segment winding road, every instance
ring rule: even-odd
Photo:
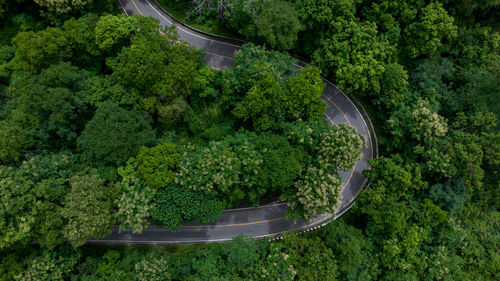
[[[368,162],[374,155],[374,150],[370,133],[367,123],[358,109],[349,98],[330,82],[324,79],[326,86],[322,98],[329,106],[324,116],[330,124],[345,124],[355,128],[364,139],[367,147],[362,149],[362,157],[351,171],[340,173],[343,183],[340,200],[335,212],[335,216],[328,214],[322,215],[310,221],[306,222],[299,220],[295,223],[284,218],[287,207],[285,203],[280,203],[265,205],[258,208],[244,208],[225,210],[219,219],[210,224],[191,223],[180,226],[176,233],[166,228],[151,226],[144,230],[142,234],[134,234],[129,230],[120,232],[114,228],[111,235],[102,239],[88,241],[88,243],[111,244],[140,244],[155,245],[221,242],[229,240],[233,237],[243,233],[248,236],[258,238],[279,236],[282,232],[302,230],[326,225],[329,221],[338,217],[350,209],[356,197],[361,191],[367,182],[361,171],[369,168]],[[222,41],[217,38],[200,33],[178,23],[164,12],[153,0],[118,0],[126,15],[137,15],[150,16],[159,20],[161,25],[166,26],[176,25],[178,33],[181,39],[186,41],[195,47],[206,51],[206,62],[208,66],[217,69],[223,69],[232,66],[235,53],[242,46]]]

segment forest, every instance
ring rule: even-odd
[[[250,41],[236,54],[233,67],[218,71],[206,66],[203,52],[180,40],[175,28],[162,28],[157,20],[149,17],[124,15],[117,2],[109,0],[0,0],[0,280],[500,280],[500,166],[500,40],[498,20],[500,5],[496,0],[429,1],[425,0],[158,0],[157,4],[180,13],[203,29],[223,32]],[[327,77],[343,91],[361,100],[375,126],[381,157],[370,161],[371,169],[364,171],[368,183],[349,212],[321,229],[304,235],[285,234],[282,240],[271,242],[242,235],[222,244],[157,247],[100,246],[85,244],[86,240],[109,236],[114,225],[140,234],[150,223],[174,229],[186,222],[213,222],[225,208],[256,206],[279,199],[290,203],[287,220],[308,219],[334,210],[342,184],[338,171],[349,171],[360,157],[365,142],[350,126],[330,125],[322,118],[327,106],[320,98],[325,86],[321,76]],[[297,70],[294,57],[310,62],[309,66]]]

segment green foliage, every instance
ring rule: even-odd
[[[78,257],[74,256],[66,257],[62,256],[56,251],[45,251],[39,256],[37,256],[27,261],[27,269],[23,272],[15,276],[14,275],[14,280],[33,281],[44,280],[63,280],[69,277],[71,271],[74,265],[77,263]]]
[[[95,26],[95,41],[99,48],[107,52],[115,53],[123,47],[123,46],[128,45],[130,38],[136,32],[136,18],[123,15],[106,15],[99,18],[99,20]]]
[[[259,81],[268,76],[273,76],[277,81],[284,75],[288,75],[294,73],[294,61],[289,55],[274,51],[269,51],[259,46],[248,43],[236,53],[233,67],[224,71],[220,82],[222,90],[221,97],[219,101],[224,109],[229,108],[239,102],[248,91]]]
[[[334,173],[330,173],[325,169],[319,169],[315,167],[309,167],[307,170],[303,180],[298,180],[293,187],[288,189],[287,192],[282,195],[282,199],[285,200],[290,207],[287,211],[287,218],[296,220],[301,217],[305,220],[310,220],[324,213],[334,213],[334,209],[337,203],[342,182],[339,176]]]
[[[106,103],[113,103],[118,105],[133,106],[137,105],[140,97],[137,91],[133,89],[126,89],[118,83],[114,83],[109,77],[94,76],[94,77],[89,78],[85,86],[85,92],[84,101],[89,104],[96,107],[101,106]]]
[[[228,26],[232,29],[237,31],[241,34],[245,34],[251,32],[247,29],[251,28],[252,21],[256,16],[257,12],[259,11],[262,4],[262,0],[249,0],[251,1],[243,0],[231,0],[227,2],[227,10],[223,14],[224,18],[227,22]]]
[[[252,32],[245,31],[245,35],[248,37],[255,37],[269,46],[274,49],[283,50],[288,50],[293,48],[297,40],[297,36],[302,27],[298,18],[298,14],[294,7],[294,5],[289,2],[278,0],[263,0],[260,13],[253,19],[252,26],[247,29],[252,29]]]
[[[342,220],[337,220],[332,222],[322,229],[319,235],[324,242],[325,246],[331,249],[338,262],[339,269],[344,274],[348,276],[355,276],[356,272],[360,271],[366,258],[366,256],[369,252],[370,243],[360,230],[346,223]]]
[[[11,114],[11,119],[16,122],[42,142],[39,146],[73,144],[79,130],[83,127],[80,120],[80,115],[84,113],[85,108],[82,99],[82,89],[87,77],[87,73],[72,66],[68,63],[55,64],[44,70],[39,75],[22,75],[16,79],[16,82],[12,83],[9,93],[13,100],[14,105]]]
[[[94,0],[77,0],[73,1],[67,0],[35,0],[36,3],[42,7],[46,8],[50,12],[48,13],[61,14],[65,14],[70,12],[73,10],[77,10],[81,9],[86,6],[91,4]]]
[[[308,66],[300,71],[298,75],[289,77],[285,80],[282,100],[283,106],[287,111],[288,115],[295,119],[299,118],[305,120],[311,119],[314,120],[321,118],[324,114],[328,106],[321,98],[325,85],[321,78],[319,68]]]
[[[453,168],[450,164],[451,157],[444,149],[446,139],[444,139],[448,132],[448,125],[444,118],[432,109],[428,101],[420,99],[410,106],[406,105],[401,105],[393,111],[390,118],[387,123],[394,138],[392,142],[393,147],[404,148],[408,154],[413,153],[420,156],[424,159],[424,165],[427,170],[448,175],[453,174]]]
[[[285,254],[289,255],[290,261],[293,265],[297,275],[297,280],[325,280],[332,281],[337,280],[338,272],[338,268],[336,260],[331,250],[325,247],[324,243],[318,238],[307,239],[291,234],[286,236],[283,242]]]
[[[402,102],[404,99],[404,90],[408,84],[408,73],[401,64],[394,63],[384,65],[384,72],[382,77],[381,86],[381,90],[379,100],[378,98],[378,103],[386,106],[387,107],[391,107],[396,104]]]
[[[276,192],[292,185],[298,174],[303,168],[304,152],[301,148],[294,147],[289,143],[285,137],[273,134],[266,134],[261,135],[257,143],[257,148],[261,153],[263,162],[258,176],[261,186],[267,187],[269,191]]]
[[[320,137],[321,138],[318,158],[319,166],[325,170],[330,171],[338,168],[344,171],[350,170],[361,157],[361,148],[365,146],[364,141],[361,136],[357,134],[354,128],[342,124],[335,126],[331,126],[330,129],[322,133]]]
[[[330,126],[325,119],[304,121],[300,119],[292,123],[281,123],[281,130],[283,131],[283,135],[287,137],[290,142],[295,145],[299,145],[303,147],[310,155],[315,155],[320,147],[321,135],[329,131],[330,130]]]
[[[179,147],[172,143],[165,143],[152,148],[141,147],[137,156],[138,171],[145,181],[147,185],[157,190],[165,187],[172,183],[175,177],[175,168],[181,157]]]
[[[262,152],[258,149],[257,144],[259,136],[254,133],[242,132],[238,132],[233,137],[228,140],[235,154],[238,158],[241,164],[241,171],[239,183],[240,188],[244,191],[246,196],[252,205],[258,206],[260,198],[266,194],[268,190],[268,186],[262,184],[259,174],[262,170],[263,161],[264,163]]]
[[[84,244],[88,239],[105,237],[111,233],[110,227],[115,223],[115,212],[113,208],[113,202],[115,193],[112,186],[106,186],[95,170],[87,174],[73,176],[70,180],[71,190],[65,199],[64,207],[61,211],[62,216],[67,219],[67,223],[63,228],[64,237],[76,248]]]
[[[93,163],[119,165],[125,162],[127,159],[136,154],[141,146],[154,143],[155,135],[150,124],[146,120],[142,112],[126,110],[117,105],[107,103],[97,109],[92,119],[86,125],[84,130],[77,140],[78,148],[82,153],[84,160]]]
[[[100,19],[98,15],[89,13],[77,19],[72,18],[64,22],[62,28],[64,31],[66,37],[73,49],[72,61],[81,63],[81,67],[88,68],[98,61],[94,56],[97,56],[101,54],[96,39],[96,26]]]
[[[31,140],[26,134],[24,130],[17,125],[12,122],[2,120],[0,123],[0,159],[3,163],[14,161],[12,162],[17,162],[24,153],[27,147],[29,147]]]
[[[305,30],[299,34],[299,45],[296,49],[305,54],[310,55],[320,46],[320,42],[325,35],[324,33],[330,29],[330,25],[337,20],[338,17],[342,17],[348,20],[354,19],[356,11],[355,3],[360,1],[343,0],[339,1],[317,0],[295,0],[295,6],[299,14],[299,18],[305,27]]]
[[[62,242],[61,228],[65,225],[61,212],[63,200],[68,191],[67,180],[77,166],[76,157],[69,153],[60,153],[60,154],[28,156],[27,160],[23,161],[19,167],[0,166],[0,248],[4,249],[18,243],[22,245],[38,240],[41,245],[51,248]]]
[[[215,221],[220,215],[223,208],[223,204],[215,199],[214,196],[203,192],[190,190],[185,187],[173,184],[157,192],[154,198],[154,207],[151,214],[153,221],[165,226],[174,231],[177,229],[178,225],[182,223],[195,221],[201,223],[207,223]]]
[[[137,281],[165,281],[172,280],[170,274],[168,260],[163,256],[156,257],[152,255],[151,256],[147,256],[135,265],[135,270],[137,273]]]
[[[384,67],[385,63],[390,57],[395,49],[387,41],[377,36],[376,24],[369,22],[361,22],[338,18],[330,24],[327,36],[323,37],[320,43],[320,47],[312,54],[313,61],[322,71],[326,75],[331,75],[338,86],[346,92],[354,94],[360,94],[369,93],[373,95],[380,93],[381,89],[380,82],[385,69]]]
[[[118,209],[117,217],[120,222],[120,231],[130,227],[134,233],[142,233],[142,230],[149,224],[148,219],[153,208],[152,206],[152,202],[154,191],[144,184],[144,183],[136,171],[137,169],[137,162],[132,158],[127,162],[127,166],[118,168],[118,172],[122,178],[121,182],[118,183],[118,187],[121,189],[121,193],[116,202]]]
[[[68,58],[71,54],[67,39],[64,32],[57,28],[50,28],[50,27],[45,30],[37,32],[30,31],[18,33],[12,40],[13,45],[16,49],[16,59],[18,62],[20,68],[31,73],[38,73],[44,68]]]
[[[456,210],[460,210],[463,204],[468,198],[466,191],[466,187],[463,178],[453,178],[449,179],[443,184],[438,183],[430,187],[429,194],[430,198],[445,210],[450,211]]]
[[[283,113],[279,101],[282,95],[282,90],[278,81],[271,73],[268,73],[250,89],[241,102],[237,104],[232,112],[235,117],[242,119],[245,121],[250,120],[255,130],[260,131],[265,131],[273,127],[277,123],[283,120]]]
[[[176,175],[175,182],[188,190],[203,192],[205,193],[220,194],[229,205],[236,203],[243,198],[243,192],[236,186],[240,183],[241,162],[233,150],[223,142],[211,142],[208,147],[199,147],[190,149],[184,152],[182,159],[178,165],[178,171]]]
[[[405,31],[405,40],[407,44],[406,49],[410,58],[414,58],[423,55],[433,55],[438,51],[441,46],[444,39],[449,40],[457,36],[457,27],[453,24],[454,20],[446,11],[439,2],[433,2],[424,7],[419,11],[419,15],[415,22],[411,23]]]

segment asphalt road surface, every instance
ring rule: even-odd
[[[142,234],[132,234],[130,230],[119,232],[116,228],[111,235],[103,239],[87,241],[91,243],[110,244],[143,244],[154,245],[220,242],[226,241],[242,233],[257,238],[279,236],[281,232],[305,229],[324,224],[335,216],[331,214],[322,215],[308,222],[300,220],[295,222],[283,219],[287,207],[285,203],[277,203],[254,208],[242,208],[223,211],[221,217],[214,222],[207,224],[191,223],[180,226],[176,233],[166,228],[151,226],[144,230]],[[362,157],[356,164],[353,170],[341,173],[343,184],[340,201],[336,209],[335,218],[350,209],[355,198],[361,191],[367,182],[361,171],[369,168],[367,160],[373,158],[373,148],[369,130],[367,124],[359,111],[349,98],[334,85],[325,79],[326,86],[322,98],[329,106],[324,116],[330,124],[345,124],[355,128],[364,139],[367,147],[362,150]],[[161,25],[168,26],[175,24],[180,38],[186,41],[195,47],[206,51],[206,64],[216,69],[223,69],[232,66],[234,53],[242,47],[226,42],[196,32],[184,26],[178,24],[161,10],[153,0],[119,0],[122,9],[128,15],[141,15],[154,17],[159,20]]]

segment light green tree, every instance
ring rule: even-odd
[[[113,201],[115,194],[114,187],[110,186],[106,186],[95,170],[87,174],[73,176],[70,180],[71,190],[67,196],[64,203],[64,207],[61,212],[67,223],[63,229],[64,236],[74,247],[78,247],[82,245],[89,239],[103,237],[111,233],[111,226],[115,223],[116,215],[113,206]]]
[[[448,15],[447,11],[443,7],[441,3],[437,2],[432,2],[420,10],[418,17],[414,22],[409,25],[403,34],[407,45],[406,49],[410,58],[415,58],[421,55],[432,55],[437,53],[442,45],[444,40],[449,40],[455,38],[457,35],[457,28],[454,24],[454,20],[452,16]]]
[[[321,78],[319,68],[308,66],[300,71],[298,75],[288,77],[285,81],[283,86],[282,105],[286,110],[291,119],[301,119],[306,120],[310,119],[315,120],[320,118],[324,115],[327,105],[321,98],[325,85]]]
[[[177,163],[180,161],[181,157],[179,148],[176,144],[170,143],[165,143],[152,148],[140,147],[137,157],[137,168],[139,173],[145,181],[147,185],[157,190],[165,187],[172,183],[175,177],[175,171]]]
[[[142,112],[127,110],[117,105],[107,103],[98,108],[92,119],[86,125],[84,130],[77,140],[77,146],[79,151],[81,151],[85,161],[101,164],[122,164],[137,153],[141,146],[152,144],[155,140],[155,135],[150,124],[146,121]]]

